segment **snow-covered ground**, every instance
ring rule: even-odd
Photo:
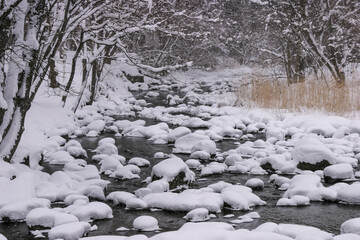
[[[242,108],[232,106],[235,99],[231,92],[240,71],[229,70],[216,73],[195,71],[192,75],[178,73],[174,75],[178,80],[166,79],[162,81],[146,78],[144,83],[130,83],[121,75],[112,75],[111,80],[116,82],[112,91],[101,97],[91,106],[83,107],[74,114],[70,111],[72,99],[65,109],[61,106],[60,97],[44,90],[34,102],[25,123],[26,130],[13,163],[0,162],[0,221],[25,221],[34,236],[41,237],[46,233],[49,239],[78,239],[92,231],[95,236],[97,227],[92,220],[113,219],[113,211],[109,203],[125,205],[127,210],[159,211],[181,211],[189,222],[178,230],[158,233],[149,239],[276,239],[351,240],[360,239],[360,219],[355,216],[338,227],[340,235],[335,236],[315,227],[292,224],[288,222],[279,224],[267,222],[251,230],[243,229],[240,224],[253,221],[262,217],[254,211],[229,222],[216,222],[217,215],[225,209],[251,211],[255,208],[266,208],[266,202],[258,196],[258,191],[264,188],[264,182],[256,176],[270,175],[269,179],[279,191],[283,191],[277,202],[278,207],[308,206],[317,201],[327,201],[333,204],[360,204],[360,191],[358,163],[360,159],[360,120],[335,116],[327,116],[320,113],[303,115]],[[153,158],[160,160],[154,165],[142,156],[127,159],[120,154],[114,140],[121,137],[139,137],[148,139],[148,144],[173,146],[172,154],[157,152]],[[197,189],[182,187],[205,178],[224,173],[230,173],[249,176],[244,186],[220,181]],[[142,187],[133,192],[115,191],[108,193],[106,189],[110,182],[103,177],[122,181],[141,179]],[[132,227],[140,231],[160,231],[163,223],[150,216],[142,216],[134,220],[133,225],[119,230],[124,231]],[[75,138],[84,136],[95,139],[106,132],[112,136],[98,142],[89,159],[88,152]],[[97,236],[82,239],[148,239],[146,235],[139,234],[131,237],[113,236]],[[41,159],[45,164],[59,166],[61,170],[50,173],[42,172]],[[217,145],[223,141],[232,141],[237,146],[226,151],[220,151]],[[167,94],[159,105],[150,104],[155,99],[161,99],[158,93]],[[136,99],[127,91],[127,87],[137,94],[143,99]],[[29,166],[18,163],[29,155]],[[145,119],[157,120],[156,124],[147,125]],[[149,168],[151,173],[144,179],[141,174]],[[61,203],[61,207],[52,207],[51,203]],[[133,117],[128,119],[117,120],[125,117]],[[42,227],[40,231],[33,227]],[[0,239],[5,239],[0,233]]]

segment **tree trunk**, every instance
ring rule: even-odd
[[[83,83],[86,81],[87,73],[88,75],[87,70],[87,59],[83,58],[85,59],[82,59],[82,83]]]
[[[48,78],[49,76],[50,83],[49,87],[51,88],[55,88],[59,87],[59,84],[57,80],[57,76],[58,74],[55,68],[56,68],[55,60],[52,58],[50,59],[49,60],[49,73]]]
[[[63,106],[65,106],[68,94],[70,90],[71,86],[72,85],[75,74],[76,68],[76,63],[81,50],[82,50],[84,43],[82,40],[83,40],[84,33],[82,32],[81,31],[80,42],[76,51],[74,55],[72,60],[71,73],[68,81],[64,91],[65,91],[63,96],[62,97]]]
[[[92,75],[90,87],[90,93],[91,93],[89,101],[88,100],[87,105],[92,105],[94,101],[96,92],[96,87],[98,79],[99,65],[98,60],[94,60],[94,62],[92,64]]]
[[[23,133],[25,129],[24,124],[25,126],[25,119],[27,111],[30,109],[31,103],[25,99],[20,99],[20,98],[15,100],[15,105],[16,105],[15,109],[14,114],[9,127],[9,131],[7,132],[6,136],[3,140],[0,145],[0,154],[3,158],[3,160],[8,162],[12,159],[19,144]]]

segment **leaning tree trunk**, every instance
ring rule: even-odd
[[[65,106],[68,95],[69,92],[72,85],[75,74],[76,69],[76,65],[78,57],[84,45],[83,39],[84,33],[82,30],[80,37],[80,42],[74,55],[72,59],[71,73],[65,89],[64,95],[62,97],[63,106]]]

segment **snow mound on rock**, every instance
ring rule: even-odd
[[[38,226],[46,227],[51,228],[60,225],[68,223],[72,223],[79,222],[78,218],[73,215],[61,212],[55,211],[54,209],[42,208],[37,208],[32,210],[27,214],[26,218],[26,222],[29,227]]]
[[[318,164],[324,161],[325,161],[327,165],[331,165],[336,163],[336,158],[333,152],[322,143],[314,137],[312,136],[307,136],[309,137],[305,137],[297,143],[291,153],[291,157],[297,162],[299,167],[299,163],[311,164],[312,165]]]
[[[133,227],[138,230],[143,231],[154,231],[159,230],[158,220],[156,218],[149,216],[139,216],[141,217],[137,217],[133,222]]]
[[[208,136],[196,133],[191,133],[177,139],[175,142],[174,148],[173,151],[175,153],[185,153],[189,154],[192,152],[192,148],[201,141],[204,140],[208,140],[210,139]]]
[[[75,240],[79,239],[83,236],[89,232],[90,232],[91,226],[89,223],[83,222],[78,222],[74,223],[69,223],[57,226],[51,229],[48,233],[49,240],[61,239],[66,240]]]
[[[169,182],[174,180],[181,173],[185,174],[184,175],[182,180],[189,182],[194,181],[195,177],[195,173],[191,171],[185,162],[181,159],[177,157],[173,157],[164,160],[153,166],[151,175],[153,179],[155,177],[159,179],[164,179]]]
[[[206,221],[210,219],[209,214],[209,210],[205,208],[197,208],[193,210],[192,210],[186,214],[186,216],[184,218],[193,222],[201,222]]]
[[[360,235],[360,218],[354,218],[349,220],[348,220],[343,223],[340,228],[341,234],[346,234],[350,233]]]

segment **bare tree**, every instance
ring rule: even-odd
[[[21,0],[5,4],[5,12],[11,12],[7,15],[1,14],[12,21],[7,30],[6,49],[1,51],[1,63],[3,67],[3,74],[0,78],[1,85],[0,104],[0,158],[6,161],[10,161],[20,141],[24,128],[24,123],[26,115],[41,85],[46,78],[52,60],[67,37],[81,22],[99,9],[101,1],[88,1],[82,0],[78,1],[66,0],[61,1],[53,0],[49,1],[41,0]],[[54,16],[59,13],[56,18],[46,18],[46,16]]]

